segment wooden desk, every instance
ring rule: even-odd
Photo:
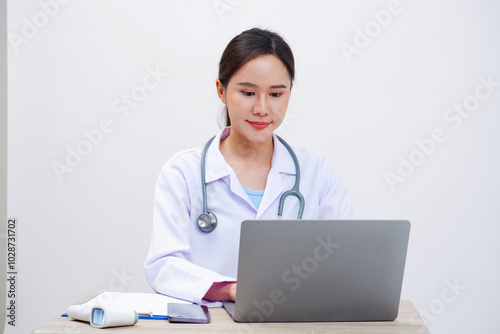
[[[87,323],[71,320],[66,317],[57,316],[32,332],[34,334],[43,334],[98,333],[102,334],[109,333],[146,333],[242,333],[313,333],[317,334],[324,333],[361,333],[376,333],[391,334],[402,333],[409,334],[413,333],[424,334],[430,333],[410,301],[401,300],[398,317],[395,321],[387,322],[310,322],[288,323],[235,323],[223,308],[210,308],[211,324],[178,324],[170,323],[166,320],[139,320],[137,324],[133,326],[120,327],[103,329],[94,328]],[[78,302],[79,304],[89,299],[94,295],[90,295]]]

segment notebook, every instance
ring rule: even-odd
[[[347,321],[387,321],[394,320],[398,313],[411,222],[403,220],[248,220],[242,222],[239,255],[236,302],[225,302],[224,307],[235,321],[243,322]]]

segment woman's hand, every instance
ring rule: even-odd
[[[237,284],[236,282],[214,282],[203,298],[204,299],[210,301],[235,301]]]

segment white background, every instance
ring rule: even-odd
[[[152,224],[153,189],[161,165],[177,151],[201,145],[218,130],[216,118],[221,105],[216,96],[215,85],[219,59],[230,38],[253,26],[272,29],[286,38],[295,53],[297,76],[286,121],[279,133],[292,144],[327,154],[337,167],[354,200],[356,217],[376,219],[410,219],[412,227],[402,298],[412,300],[433,333],[499,333],[500,289],[499,233],[500,165],[500,86],[478,90],[488,98],[473,100],[480,77],[500,83],[500,4],[495,1],[420,0],[382,1],[230,1],[58,0],[8,0],[8,143],[8,215],[18,217],[19,265],[17,327],[6,326],[6,333],[28,333],[89,293],[104,290],[150,292],[142,268],[147,252]],[[168,73],[127,116],[113,112],[113,103],[124,94],[139,93],[148,68]],[[59,180],[53,168],[54,163],[64,164],[70,149],[87,149],[87,155]],[[447,110],[463,103],[479,102],[460,124],[444,120]],[[96,128],[107,118],[114,130],[95,140],[96,145],[85,147],[85,132]],[[427,141],[437,127],[445,140],[422,152],[415,141]],[[374,19],[393,3],[396,9],[384,27]],[[398,167],[405,175],[391,188],[385,177],[388,172],[398,174]],[[342,44],[359,48],[350,57],[342,52]],[[414,161],[413,171],[400,167],[402,159]],[[222,4],[231,10],[217,12],[215,5]],[[360,37],[359,31],[366,28],[372,37]]]

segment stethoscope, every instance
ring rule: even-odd
[[[206,153],[215,136],[208,140],[208,141],[203,148],[201,158],[201,176],[203,199],[203,213],[198,218],[198,226],[200,230],[206,233],[212,232],[217,227],[217,218],[214,213],[207,211],[207,189],[205,179],[205,171]],[[284,204],[286,197],[291,195],[297,197],[299,201],[299,207],[297,219],[301,219],[302,217],[305,204],[305,199],[299,190],[300,176],[300,168],[298,160],[292,148],[281,138],[277,136],[279,140],[286,148],[293,159],[296,171],[296,179],[293,188],[283,193],[279,202],[278,215],[278,219],[281,219],[283,211]]]

